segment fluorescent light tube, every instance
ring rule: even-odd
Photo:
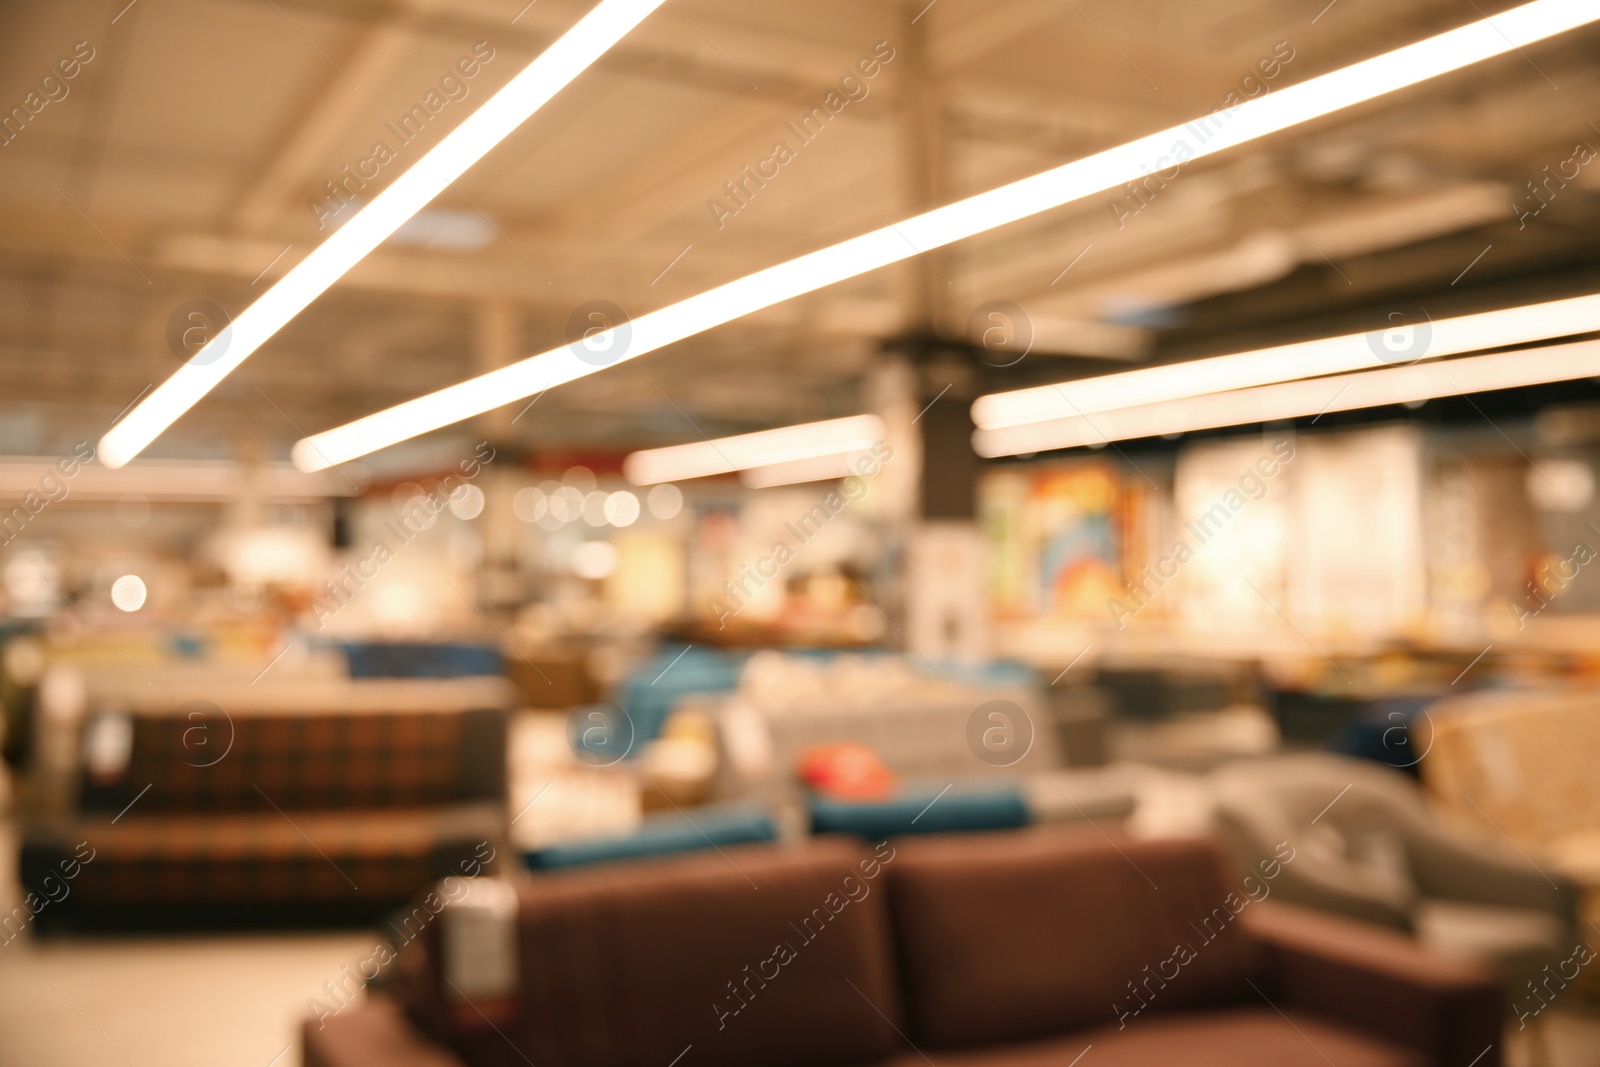
[[[740,479],[747,487],[757,489],[841,479],[857,473],[856,464],[864,460],[872,465],[864,469],[876,469],[876,461],[870,458],[870,452],[865,450],[791,461],[746,469],[740,472]]]
[[[1320,378],[1291,381],[1021,425],[977,430],[972,437],[974,451],[987,459],[1198,430],[1319,415],[1324,413],[1423,401],[1440,397],[1549,383],[1600,375],[1600,341],[1591,340]]]
[[[567,85],[661,4],[662,0],[602,0],[589,13],[268,290],[101,439],[97,458],[114,469],[130,461],[271,337]]]
[[[1600,295],[1591,295],[1393,328],[1402,346],[1392,353],[1384,346],[1384,330],[1338,336],[1088,378],[979,397],[972,405],[972,417],[978,427],[989,430],[1280,382],[1376,368],[1600,330]]]
[[[778,428],[754,433],[635,452],[624,458],[623,474],[634,485],[651,485],[852,454],[868,450],[885,437],[885,426],[877,416],[863,415]]]
[[[631,320],[626,345],[611,330],[589,339],[597,350],[623,349],[608,365],[630,359],[772,305],[944,245],[1117,186],[1153,170],[1170,169],[1177,157],[1196,159],[1372,99],[1600,19],[1600,5],[1590,0],[1536,0],[1527,4],[1218,112],[939,208],[763,270]],[[307,472],[340,463],[599,371],[590,354],[562,346],[297,442],[292,459]]]

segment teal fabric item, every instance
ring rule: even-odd
[[[438,642],[343,641],[338,644],[347,657],[349,675],[353,678],[451,678],[502,675],[503,669],[500,651],[492,645]]]
[[[693,645],[665,644],[661,651],[641,662],[617,686],[610,699],[627,714],[632,754],[637,754],[643,744],[656,738],[678,699],[689,694],[732,692],[749,655]],[[943,663],[937,670],[946,681],[985,686],[1036,685],[1040,679],[1032,669],[1011,661],[994,661],[981,665]],[[826,663],[840,654],[834,649],[785,649],[785,653]],[[849,654],[860,656],[900,657],[900,653],[868,650]],[[923,670],[923,661],[913,658],[912,666]]]
[[[845,833],[872,840],[893,836],[922,833],[1011,829],[1028,825],[1030,820],[1022,795],[1011,786],[973,791],[949,791],[940,796],[937,789],[918,790],[892,800],[877,802],[853,802],[813,796],[808,801],[813,833]]]
[[[693,809],[692,813],[677,811],[647,817],[637,832],[624,836],[571,842],[525,852],[523,858],[525,866],[536,871],[647,858],[654,856],[751,843],[773,842],[777,837],[775,822],[764,808],[754,805],[739,804]]]
[[[696,693],[728,692],[735,688],[747,657],[698,646],[669,645],[659,653],[644,661],[617,685],[613,700],[630,718],[635,755],[643,744],[657,737],[675,702],[681,697]]]

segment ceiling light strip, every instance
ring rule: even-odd
[[[754,489],[770,488],[821,481],[832,481],[876,471],[880,463],[869,450],[857,451],[746,469],[739,473],[740,480],[748,487]]]
[[[977,430],[972,437],[974,451],[987,459],[1194,431],[1324,415],[1334,412],[1427,401],[1431,399],[1579,379],[1600,374],[1600,341],[1591,340],[1313,379],[1298,380],[1022,425]]]
[[[1281,382],[1377,368],[1592,332],[1600,329],[1600,294],[1543,303],[1308,341],[982,396],[971,408],[974,423],[982,429],[996,429]]]
[[[886,433],[882,420],[871,414],[782,427],[759,432],[635,452],[624,458],[623,474],[635,486],[692,479],[858,453],[882,441]]]
[[[662,0],[604,0],[276,283],[102,438],[97,455],[103,464],[116,469],[131,460],[279,330],[505,138],[659,6]]]
[[[625,344],[612,329],[587,340],[594,350],[620,351],[609,367],[778,303],[950,243],[1117,186],[1150,171],[1171,168],[1175,158],[1196,159],[1372,99],[1600,19],[1600,5],[1590,0],[1538,0],[1250,101],[939,208],[760,271],[630,321]],[[343,462],[600,371],[589,352],[562,346],[305,439],[295,445],[293,461],[307,471]]]

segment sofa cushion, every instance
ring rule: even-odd
[[[654,857],[669,854],[776,840],[778,831],[770,813],[761,804],[733,803],[709,808],[696,808],[693,820],[682,810],[661,813],[645,818],[635,831],[626,835],[592,838],[554,844],[522,853],[524,864],[534,871]]]
[[[939,1067],[1071,1067],[1089,1047],[1094,1051],[1083,1057],[1083,1067],[1321,1067],[1426,1067],[1428,1060],[1414,1051],[1337,1025],[1292,1008],[1281,1013],[1257,999],[1259,1006],[1200,1013],[1175,1013],[1132,1020],[1121,1030],[1115,1024],[1028,1043],[942,1053],[937,1060]],[[927,1067],[927,1060],[913,1050],[896,1058],[890,1067]]]
[[[1013,829],[1027,825],[1028,815],[1021,796],[1013,786],[986,783],[959,788],[933,786],[908,790],[904,795],[887,801],[852,801],[812,795],[807,802],[813,832],[848,834],[874,841],[893,836],[922,833]]]
[[[30,828],[21,850],[21,875],[30,889],[74,855],[82,859],[64,906],[80,912],[99,907],[156,906],[182,911],[292,902],[308,906],[363,902],[370,908],[401,903],[442,875],[455,872],[462,860],[485,856],[481,847],[499,839],[504,816],[496,805],[459,805],[454,807],[285,813],[159,814],[85,818],[68,826]]]
[[[501,710],[371,712],[297,712],[230,716],[214,705],[197,703],[194,711],[132,716],[122,765],[83,777],[82,809],[116,814],[138,800],[137,814],[154,812],[203,814],[431,806],[467,800],[501,800],[505,792],[506,714]],[[90,736],[103,736],[110,731],[93,729]]]
[[[1259,971],[1264,961],[1258,946],[1239,933],[1233,915],[1245,907],[1243,893],[1225,880],[1216,848],[1203,841],[1138,841],[1082,827],[896,841],[900,855],[889,868],[896,939],[912,1040],[936,1047],[1023,1039],[1111,1021],[1144,1003],[1156,1010],[1241,999],[1252,994],[1245,980]]]
[[[886,844],[878,856],[854,845],[830,840],[791,849],[758,845],[544,875],[519,885],[519,989],[514,1017],[493,1025],[438,978],[415,985],[414,1010],[474,1064],[534,1062],[541,1067],[668,1067],[691,1047],[694,1067],[737,1067],[860,1062],[887,1056],[897,1049],[900,1011],[893,979],[883,870],[894,854]],[[428,1002],[437,989],[444,1000]]]

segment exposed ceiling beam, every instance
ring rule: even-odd
[[[288,135],[271,145],[249,186],[241,194],[233,214],[238,229],[246,233],[262,232],[275,224],[294,196],[302,194],[359,116],[369,106],[371,97],[351,89],[350,85],[380,87],[413,49],[413,18],[397,15],[373,27],[341,65],[344,74],[330,76],[314,102],[296,111]]]
[[[931,67],[941,75],[953,74],[1008,43],[1049,23],[1063,19],[1063,10],[1055,5],[1031,0],[989,0],[979,5],[949,5],[928,9],[925,16],[932,20]]]
[[[784,81],[830,82],[844,75],[855,57],[842,54],[840,45],[797,34],[775,33],[695,10],[695,4],[687,3],[664,7],[645,24],[635,38],[620,43],[612,52],[615,61],[632,66],[666,56],[683,66],[731,70],[764,88],[762,78]],[[416,31],[431,37],[443,36],[462,40],[487,39],[493,44],[538,51],[570,27],[592,5],[539,1],[517,15],[518,3],[464,1],[419,16],[414,23]],[[328,16],[333,15],[365,23],[376,17],[393,17],[400,9],[393,5],[352,5],[313,0],[252,0]],[[863,19],[871,11],[852,4],[830,22],[820,10],[811,22],[815,26],[861,26],[863,22],[879,23],[879,34],[846,47],[867,50],[897,23],[885,13]]]

